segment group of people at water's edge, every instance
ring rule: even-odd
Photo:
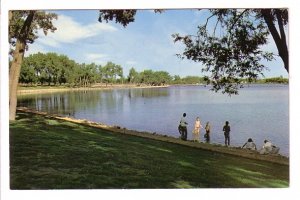
[[[269,141],[268,140],[264,140],[264,144],[259,152],[261,154],[276,154],[279,152],[280,148],[275,146]],[[186,141],[187,139],[187,126],[188,124],[186,120],[186,113],[183,113],[183,115],[179,123],[178,130],[180,134],[181,139]],[[194,142],[200,142],[200,131],[203,127],[202,125],[199,117],[197,117],[195,122],[193,131],[192,132],[193,135],[192,140]],[[228,121],[226,121],[224,126],[223,127],[224,136],[225,140],[225,146],[230,146],[230,130],[231,132],[230,126]],[[247,141],[241,148],[243,148],[256,151],[257,150],[256,145],[250,137]],[[204,137],[207,143],[209,143],[210,142],[211,126],[209,122],[206,122],[205,129],[204,127],[205,131]]]

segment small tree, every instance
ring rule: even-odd
[[[156,77],[156,85],[162,85],[169,84],[171,82],[172,78],[168,72],[164,71],[157,71],[154,73],[154,77]]]
[[[129,83],[136,83],[138,76],[138,72],[132,67],[129,72],[128,79]]]
[[[176,84],[181,84],[182,82],[181,77],[178,75],[174,75],[173,79],[173,83]]]
[[[106,65],[101,68],[101,72],[107,84],[108,83],[115,83],[118,77],[122,79],[123,77],[123,70],[121,66],[113,63],[112,62],[108,62]]]

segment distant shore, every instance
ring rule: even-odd
[[[75,88],[69,87],[49,86],[23,87],[19,87],[18,91],[17,92],[18,95],[32,94],[49,93],[62,92],[69,91],[73,91],[92,90],[101,90],[120,89],[139,88],[162,88],[169,87],[169,85],[155,86],[146,85],[128,84],[96,84],[89,87],[73,87]]]
[[[58,92],[74,91],[87,90],[106,90],[119,89],[140,88],[164,88],[172,86],[201,86],[206,87],[210,85],[200,84],[182,84],[166,85],[154,86],[142,84],[143,85],[133,84],[95,84],[89,87],[77,87],[57,86],[29,86],[25,87],[23,86],[19,86],[17,93],[18,95],[35,94],[51,93]],[[248,85],[252,85],[261,84],[259,83],[254,83],[250,84],[246,84]],[[271,83],[269,84],[274,84],[285,85],[287,84]]]
[[[200,84],[177,84],[167,85],[155,86],[143,84],[94,84],[94,85],[87,87],[77,87],[57,86],[19,86],[17,93],[19,95],[43,93],[51,93],[60,92],[71,91],[92,90],[101,90],[120,89],[141,88],[164,88],[172,86],[200,86],[207,87],[210,85]],[[263,83],[265,84],[259,83],[246,83],[243,85],[271,85],[286,85],[288,84],[280,83]]]

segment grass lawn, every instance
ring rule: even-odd
[[[10,183],[11,189],[95,189],[112,188],[116,189],[127,188],[229,188],[277,187],[281,188],[289,187],[289,166],[238,157],[165,142],[110,132],[99,129],[28,113],[18,112],[16,121],[10,124]]]

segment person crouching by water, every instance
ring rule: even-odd
[[[187,140],[187,127],[188,123],[186,121],[186,113],[183,113],[183,116],[180,121],[179,126],[178,128],[181,135],[181,139],[183,140]]]
[[[224,134],[225,138],[225,145],[228,146],[230,145],[230,128],[229,123],[230,122],[226,121],[224,126],[223,127]]]
[[[252,138],[247,139],[249,140],[241,147],[243,148],[251,150],[257,150],[256,145],[253,141]]]
[[[200,129],[203,128],[201,124],[200,118],[198,117],[197,116],[195,123],[193,133],[193,141],[196,142],[200,142]]]
[[[269,141],[268,140],[264,140],[264,144],[262,148],[259,153],[262,154],[277,154],[279,152],[280,148],[275,146],[276,145],[274,145]]]
[[[211,142],[210,141],[210,130],[211,128],[209,122],[207,122],[205,128],[206,134],[205,132],[204,138],[205,138],[207,143]]]

